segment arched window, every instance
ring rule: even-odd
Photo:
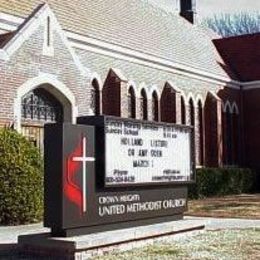
[[[240,134],[239,113],[237,105],[233,103],[232,107],[229,101],[227,101],[223,108],[222,117],[222,122],[223,128],[222,126],[223,136],[223,161],[225,165],[238,165],[239,163]]]
[[[40,122],[38,123],[55,122],[62,122],[63,120],[63,110],[62,106],[56,98],[49,93],[49,92],[42,88],[36,88],[30,92],[25,95],[22,99],[22,109],[21,107],[22,115],[22,120]]]
[[[92,86],[91,99],[91,106],[93,111],[95,115],[100,115],[100,94],[98,81],[95,78],[92,82]]]
[[[233,127],[232,116],[231,112],[227,111],[226,112],[226,116],[227,132],[226,137],[227,153],[227,163],[228,165],[232,165],[233,164],[232,155],[233,146],[232,129]]]
[[[191,126],[194,126],[195,124],[195,120],[194,105],[193,101],[190,97],[189,104],[189,116],[190,122],[189,122]]]
[[[131,86],[128,91],[128,117],[131,118],[136,118],[136,98],[134,90],[132,86]]]
[[[203,110],[202,103],[199,99],[198,106],[198,130],[199,140],[198,144],[199,146],[198,153],[199,151],[198,157],[198,161],[199,165],[204,165],[204,133],[203,128],[204,130],[203,114]]]
[[[237,106],[235,106],[234,110],[233,108],[232,120],[233,132],[232,130],[233,142],[233,164],[238,166],[240,157],[239,159],[240,137],[240,131],[239,116],[239,112]]]
[[[158,96],[156,92],[157,91],[153,91],[152,96],[152,116],[153,121],[158,121],[159,119],[159,114],[158,109],[159,105]]]
[[[223,125],[224,131],[223,130],[224,139],[224,164],[227,165],[232,165],[233,163],[233,158],[232,160],[233,154],[232,156],[233,145],[233,141],[232,128],[233,130],[232,110],[229,102],[225,105],[224,109],[223,114],[224,127]]]
[[[184,126],[186,123],[186,111],[185,102],[183,96],[181,96],[181,122]]]
[[[146,91],[143,88],[141,91],[140,106],[140,118],[144,120],[147,120],[148,118],[148,109],[147,107],[148,103]]]

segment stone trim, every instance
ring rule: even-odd
[[[147,86],[144,82],[140,84],[138,90],[137,94],[137,98],[141,99],[139,98],[141,98],[141,93],[144,88],[144,92],[145,91],[147,98],[148,101],[150,98],[148,86]]]
[[[112,71],[118,78],[119,79],[121,80],[119,81],[126,82],[128,81],[127,77],[125,77],[125,76],[120,69],[116,68],[111,68],[110,71]]]
[[[99,91],[102,91],[103,87],[103,83],[104,84],[100,76],[97,72],[93,72],[90,77],[90,84],[91,82],[92,84],[93,80],[97,80],[99,88]]]
[[[137,98],[137,96],[139,92],[139,91],[135,82],[136,81],[130,80],[127,82],[127,94],[131,86],[133,89],[135,94],[135,98]]]
[[[157,85],[152,85],[152,86],[149,91],[148,95],[148,99],[151,99],[152,101],[152,96],[154,91],[155,91],[158,97],[158,101],[160,101],[161,94],[162,94],[160,90]]]
[[[203,108],[204,107],[205,99],[199,94],[198,94],[195,99],[195,103],[197,107],[199,102],[200,100]]]
[[[64,120],[69,122],[76,123],[76,118],[78,114],[78,110],[76,105],[76,101],[74,96],[70,89],[66,86],[53,75],[49,74],[41,73],[38,77],[29,79],[29,80],[19,87],[16,93],[16,97],[14,101],[14,119],[15,127],[19,132],[21,129],[21,104],[22,98],[25,94],[41,85],[47,84],[52,86],[52,88],[62,94],[62,98],[57,96],[53,93],[52,89],[46,89],[51,93],[64,105],[65,103],[69,103],[71,107],[64,107],[64,113],[65,117]]]
[[[231,103],[228,99],[225,103],[222,103],[222,108],[224,113],[230,112],[232,114],[239,114],[239,110],[237,105],[235,101]]]
[[[196,99],[193,94],[192,92],[191,93],[190,91],[186,97],[185,103],[186,101],[186,106],[187,106],[191,105],[189,103],[190,100],[192,100],[194,108],[194,110],[197,106]]]
[[[247,91],[247,90],[256,89],[260,89],[260,80],[256,80],[258,81],[254,81],[241,83],[242,87],[241,89]]]

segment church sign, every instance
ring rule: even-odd
[[[66,124],[50,124],[45,127],[45,204],[44,225],[51,228],[53,236],[69,236],[147,224],[182,218],[187,205],[187,184],[194,182],[194,154],[193,133],[192,128],[170,124],[151,123],[135,120],[129,120],[113,117],[100,116],[78,118],[78,125]]]
[[[163,124],[152,124],[147,122],[131,121],[126,121],[110,118],[106,118],[104,123],[105,129],[105,182],[106,186],[128,185],[139,184],[150,184],[184,182],[191,181],[193,177],[193,170],[191,160],[191,133],[190,128],[186,128]]]

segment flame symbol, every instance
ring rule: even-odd
[[[66,164],[64,179],[64,192],[67,199],[76,205],[79,211],[79,214],[82,215],[83,209],[83,193],[81,188],[75,183],[74,179],[76,174],[80,167],[81,163],[76,161],[73,161],[73,158],[81,155],[82,153],[82,146],[80,141],[75,150],[71,153],[67,159]]]

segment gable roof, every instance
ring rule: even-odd
[[[230,66],[233,70],[239,77],[243,81],[251,81],[260,80],[260,32],[255,34],[251,34],[238,36],[229,38],[217,39],[213,41],[222,57]]]
[[[13,0],[11,1],[0,1],[0,12],[3,12],[25,18],[27,18],[38,5],[47,2],[57,17],[63,29],[128,48],[139,51],[146,54],[150,54],[177,63],[208,72],[216,74],[223,77],[227,77],[228,73],[219,64],[218,60],[219,58],[214,45],[207,33],[197,26],[192,25],[179,15],[164,11],[149,4],[147,0],[75,0],[71,1],[63,0],[50,0],[46,1],[38,0]]]
[[[55,29],[55,33],[59,35],[64,45],[67,49],[73,59],[75,64],[83,76],[88,76],[90,72],[89,72],[88,68],[84,67],[82,63],[69,43],[67,38],[64,33],[54,14],[47,4],[40,4],[24,21],[18,28],[17,30],[12,32],[0,35],[0,52],[2,59],[7,60],[13,55],[34,32],[38,29],[40,25],[42,25],[47,26],[45,22],[47,17],[51,18],[52,27]]]

